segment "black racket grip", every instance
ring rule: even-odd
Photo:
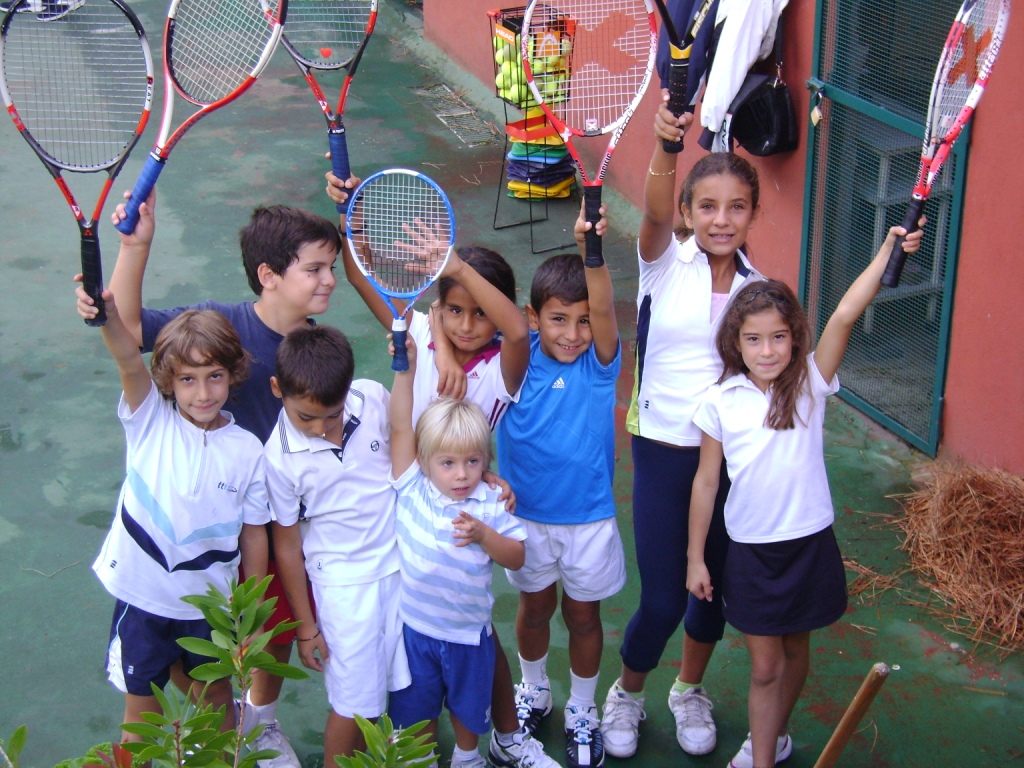
[[[95,317],[84,321],[87,326],[100,327],[107,323],[104,302],[102,298],[103,286],[101,258],[98,237],[93,233],[83,235],[81,241],[81,262],[84,290],[93,300],[98,313]]]
[[[600,218],[600,211],[602,200],[602,186],[584,186],[584,210],[585,220],[591,223],[591,228],[585,232],[585,250],[584,267],[597,268],[603,266],[605,262],[603,257],[602,244],[602,239],[596,231],[596,225]]]
[[[883,286],[890,287],[896,287],[899,283],[900,279],[908,254],[903,250],[904,236],[899,236],[896,241],[882,277],[880,281]],[[924,208],[926,200],[922,198],[913,198],[907,209],[905,216],[900,226],[906,230],[907,234],[913,233],[919,229],[918,223]]]
[[[669,93],[668,110],[678,119],[686,110],[686,92],[688,84],[688,62],[672,60],[670,64],[668,89]],[[663,140],[663,148],[666,153],[675,154],[681,152],[683,148],[683,140],[681,136],[679,141]]]
[[[405,318],[397,318],[393,321],[392,330],[392,340],[394,347],[394,354],[392,362],[392,370],[396,372],[403,372],[409,370],[408,350],[406,346],[407,328],[407,324]]]

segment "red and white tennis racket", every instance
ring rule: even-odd
[[[184,134],[201,118],[234,100],[250,88],[269,62],[280,38],[288,0],[172,0],[168,9],[164,37],[164,105],[159,136],[126,205],[126,216],[115,228],[127,235],[134,231],[138,221],[138,208],[153,189],[171,151]],[[172,133],[175,92],[199,108]]]
[[[983,93],[1006,32],[1010,11],[1010,0],[964,0],[946,40],[933,83],[928,109],[919,175],[901,226],[909,233],[918,230],[918,223],[934,183],[955,142],[972,116]],[[898,238],[881,279],[882,285],[892,287],[898,285],[907,255],[903,250],[903,238]]]
[[[299,67],[327,121],[333,174],[344,181],[351,175],[343,115],[351,83],[375,25],[377,16],[377,0],[290,0],[287,26],[281,42]],[[336,110],[332,110],[314,73],[318,71],[335,71],[344,68],[346,73]],[[347,202],[337,204],[338,213],[345,213],[349,207]]]
[[[613,153],[621,135],[646,91],[654,69],[657,40],[655,13],[651,0],[531,0],[524,14],[521,38],[521,49],[526,80],[535,99],[564,141],[580,171],[584,186],[585,219],[595,225],[600,215],[602,185]],[[607,147],[596,174],[590,177],[575,144],[575,138],[609,135]],[[592,227],[586,234],[586,265],[599,267],[603,262],[601,239]]]
[[[153,82],[153,64],[147,38],[137,16],[120,0],[92,0],[56,21],[40,21],[34,13],[17,13],[29,4],[23,0],[4,17],[0,29],[0,92],[17,129],[56,181],[80,228],[83,284],[99,313],[86,323],[97,327],[107,322],[102,300],[103,279],[97,224],[112,184],[144,129],[150,113]],[[86,218],[61,171],[84,173],[106,171],[107,175],[90,218]]]

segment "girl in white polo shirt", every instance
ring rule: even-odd
[[[730,764],[734,768],[768,768],[792,754],[787,722],[803,687],[809,665],[810,632],[839,620],[847,606],[844,568],[832,527],[834,512],[824,464],[823,431],[826,398],[838,390],[837,372],[856,321],[880,289],[879,282],[896,238],[905,231],[894,226],[873,261],[847,291],[821,334],[817,348],[811,351],[811,326],[795,295],[786,284],[768,279],[743,286],[724,313],[714,342],[725,367],[718,384],[708,390],[693,420],[703,433],[698,470],[691,495],[687,587],[701,601],[720,595],[728,622],[744,634],[752,665],[749,697],[750,735]],[[712,578],[705,563],[705,546],[724,457],[732,486],[725,506],[725,524],[731,541],[721,583]],[[922,234],[920,230],[906,238],[905,251],[917,251]]]

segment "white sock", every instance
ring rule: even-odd
[[[257,722],[265,725],[273,723],[276,719],[277,700],[271,702],[265,705],[256,705],[252,702],[251,689],[247,692],[246,699],[246,703],[255,713],[257,717]]]
[[[520,655],[519,657],[522,674],[523,682],[535,685],[540,685],[548,681],[548,677],[546,671],[546,663],[548,656],[546,654],[536,661],[530,661],[526,660]]]
[[[578,709],[585,708],[596,708],[596,694],[599,675],[589,678],[584,678],[578,676],[570,670],[571,683],[570,696],[566,706],[574,706]]]
[[[242,720],[244,727],[244,733],[248,734],[261,722],[258,714],[253,706],[247,702],[242,702],[235,700],[236,708],[235,706],[236,723]],[[244,710],[244,713],[240,710]]]
[[[456,765],[460,763],[468,763],[479,758],[479,753],[478,748],[475,747],[471,750],[462,750],[457,746],[453,750],[452,764]]]

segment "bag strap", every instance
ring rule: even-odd
[[[783,63],[783,18],[784,10],[780,12],[775,33],[774,44],[774,56],[777,76],[781,80],[781,74]]]

